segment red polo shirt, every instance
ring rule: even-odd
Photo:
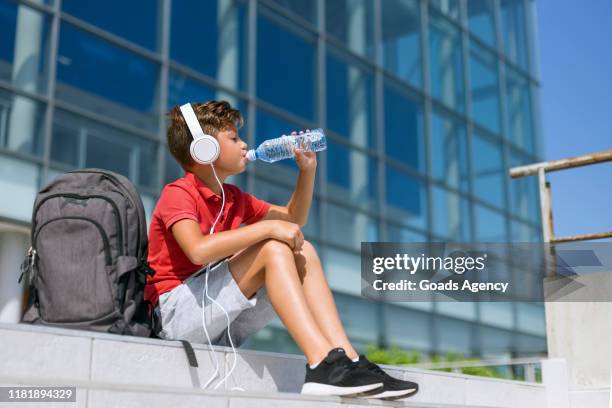
[[[155,307],[161,294],[171,290],[203,266],[191,263],[173,236],[171,228],[174,223],[182,219],[191,219],[199,223],[202,234],[208,234],[221,208],[222,196],[216,194],[191,172],[186,172],[184,177],[166,185],[163,189],[152,215],[149,231],[149,243],[148,262],[156,272],[154,276],[148,276],[144,296]],[[223,213],[215,227],[215,232],[239,228],[241,224],[249,225],[258,221],[267,214],[270,204],[242,191],[235,185],[224,183],[225,203]]]

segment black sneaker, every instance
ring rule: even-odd
[[[325,359],[320,362],[313,370],[306,363],[306,372],[305,381],[301,391],[302,394],[347,396],[357,396],[371,393],[382,389],[383,383],[380,375],[364,371],[358,369],[357,364],[350,360],[342,348],[335,348],[330,351]]]
[[[390,376],[377,365],[371,362],[365,357],[365,356],[360,355],[359,360],[356,365],[362,373],[369,373],[377,375],[383,379],[383,389],[376,393],[365,396],[365,398],[378,398],[386,400],[395,400],[411,396],[417,393],[418,389],[418,384],[414,382],[401,380],[395,378]]]

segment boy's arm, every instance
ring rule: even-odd
[[[272,205],[263,220],[282,220],[292,222],[297,224],[302,228],[307,222],[313,194],[317,163],[315,152],[308,152],[304,151],[300,148],[294,148],[294,155],[299,171],[298,178],[295,189],[287,205],[283,206]],[[292,132],[291,135],[296,135],[296,132]]]
[[[236,229],[206,235],[202,234],[199,224],[191,219],[183,219],[173,224],[171,228],[172,233],[181,248],[191,262],[196,265],[203,265],[232,255],[260,241],[270,238],[274,238],[286,242],[294,251],[300,249],[304,239],[300,229],[297,225],[280,221],[260,221],[253,224]]]

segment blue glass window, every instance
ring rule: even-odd
[[[326,152],[327,156],[327,169],[328,193],[330,196],[345,199],[352,204],[359,207],[371,209],[375,209],[377,200],[376,186],[377,174],[377,162],[375,158],[340,144],[338,144],[328,139],[328,144]]]
[[[427,242],[428,240],[427,235],[423,233],[415,231],[409,228],[399,225],[386,222],[387,237],[387,242]]]
[[[472,106],[472,115],[475,121],[486,128],[496,133],[500,131],[500,108],[497,65],[495,56],[476,44],[472,42],[470,53],[470,68],[471,84]]]
[[[420,87],[422,83],[420,34],[420,12],[418,0],[385,0],[382,10],[382,46],[383,65],[386,69],[416,87]]]
[[[531,107],[529,83],[527,79],[509,67],[506,67],[506,98],[508,134],[508,138],[517,146],[530,153],[534,153],[534,138],[532,130],[533,128],[531,117],[532,111]]]
[[[466,2],[468,7],[468,22],[470,31],[480,38],[483,41],[491,46],[496,47],[495,23],[494,12],[495,3],[494,0],[471,0]]]
[[[536,225],[540,225],[540,213],[539,194],[538,181],[536,177],[525,177],[517,179],[509,179],[510,203],[510,210],[516,215]],[[533,163],[532,159],[517,152],[512,150],[510,156],[510,167],[514,167]]]
[[[373,26],[373,2],[369,0],[328,0],[324,2],[325,4],[326,30],[328,34],[343,42],[349,49],[358,54],[369,57],[374,57]]]
[[[204,102],[210,100],[215,99],[215,91],[204,84],[188,78],[172,71],[170,71],[168,79],[168,109],[189,102]]]
[[[316,23],[316,6],[317,2],[310,0],[270,0],[275,3],[287,11],[299,17],[303,18],[312,23]]]
[[[172,1],[172,17],[170,47],[170,57],[174,60],[206,75],[216,80],[229,88],[242,90],[246,89],[247,63],[247,9],[243,1],[237,0],[216,0],[210,1],[188,0]]]
[[[433,214],[434,234],[440,237],[462,242],[467,242],[471,240],[470,231],[470,218],[469,204],[468,200],[457,194],[436,186],[432,186],[433,200]]]
[[[351,142],[361,146],[375,148],[374,103],[374,79],[371,73],[354,64],[350,64],[343,58],[335,53],[328,52],[326,67],[327,127],[341,136],[351,140]]]
[[[460,111],[464,111],[465,91],[463,73],[463,65],[462,49],[460,31],[443,17],[432,10],[430,14],[429,46],[430,62],[431,92],[433,96],[450,106]]]
[[[157,41],[158,37],[159,5],[157,0],[133,0],[129,1],[111,0],[89,2],[78,0],[62,0],[62,11],[127,39],[144,47],[154,50],[158,48]]]
[[[415,100],[397,88],[386,84],[384,90],[384,116],[385,154],[422,172],[426,172],[426,166],[424,155],[423,114],[421,102]]]
[[[50,18],[42,13],[23,5],[17,5],[12,2],[0,1],[0,27],[2,27],[2,35],[0,35],[0,79],[10,82],[15,86],[26,91],[44,93],[47,88],[47,81],[46,74],[48,66]]]
[[[51,160],[63,163],[72,167],[90,167],[107,169],[124,175],[137,185],[152,187],[157,183],[157,143],[67,112],[57,110],[54,115],[53,132],[51,150]]]
[[[457,189],[468,191],[469,179],[468,155],[465,125],[462,121],[456,120],[445,116],[441,113],[434,111],[432,118],[432,136],[431,149],[432,177],[437,180]]]
[[[169,151],[168,147],[163,147],[165,150],[165,154],[164,161],[165,159],[164,176],[164,184],[167,184],[180,178],[184,176],[185,172],[179,164],[174,158]]]
[[[501,0],[501,25],[503,37],[505,54],[522,68],[528,71],[527,56],[527,48],[525,16],[525,12],[522,0]]]
[[[11,94],[7,92],[0,90],[0,148],[4,148],[17,152],[36,155],[42,155],[45,109],[45,105],[29,98],[23,96]]]
[[[259,97],[292,113],[310,120],[314,119],[315,65],[315,48],[312,40],[294,32],[290,26],[260,14],[258,21],[257,52],[257,92]]]
[[[541,231],[540,229],[535,227],[532,225],[521,222],[513,219],[510,225],[511,239],[512,242],[542,242]]]
[[[254,192],[250,192],[258,198],[273,204],[282,206],[287,205],[292,195],[293,189],[263,180],[256,177],[254,185]],[[319,238],[320,233],[319,229],[320,213],[319,206],[320,208],[319,199],[313,198],[306,225],[302,227],[302,231],[305,235],[312,237]]]
[[[63,24],[60,33],[57,74],[58,82],[56,92],[57,97],[80,107],[126,122],[135,127],[156,130],[158,126],[156,95],[159,68],[157,64],[82,31],[68,24]]]
[[[366,242],[368,241],[375,242],[379,240],[377,220],[363,213],[329,203],[327,205],[327,219],[326,223],[327,227],[327,240],[343,247],[356,250],[360,250],[362,241]]]
[[[461,0],[430,0],[429,3],[439,11],[452,18],[456,20],[460,19],[460,7]]]
[[[388,165],[385,167],[386,177],[386,200],[385,217],[401,224],[411,226],[425,230],[427,227],[427,214],[428,208],[427,195],[424,181]]]
[[[506,234],[506,225],[505,220],[502,214],[477,204],[475,206],[476,237],[476,241],[481,242],[506,242],[507,239]]]
[[[504,208],[504,189],[506,174],[504,170],[501,144],[492,141],[488,139],[475,134],[473,140],[472,164],[474,173],[474,192],[477,197],[500,208]]]

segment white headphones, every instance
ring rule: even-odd
[[[204,133],[202,129],[191,104],[187,103],[179,107],[193,138],[193,140],[190,145],[190,154],[194,161],[200,164],[211,164],[219,157],[220,151],[220,147],[218,141],[212,136]]]

